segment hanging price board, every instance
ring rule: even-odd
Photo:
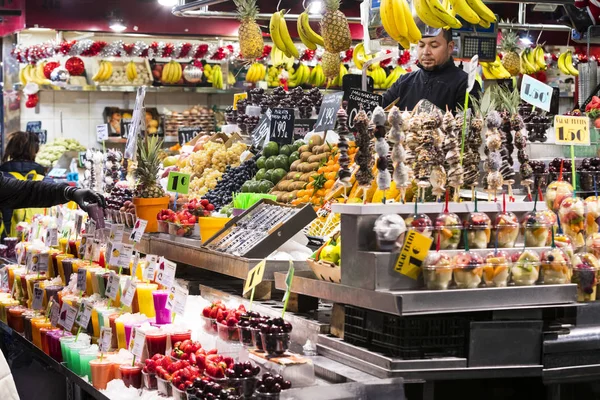
[[[174,284],[177,264],[168,260],[163,257],[162,256],[159,260],[156,278],[156,282],[157,282],[164,286],[168,288],[172,287]]]
[[[322,132],[334,129],[337,119],[337,113],[340,108],[344,96],[344,92],[333,92],[335,93],[328,94],[323,97],[322,103],[317,117],[317,121],[314,127],[314,132]]]
[[[554,127],[556,142],[559,145],[569,145],[590,146],[590,119],[587,117],[565,116],[561,115],[556,115],[554,119]]]
[[[271,115],[270,132],[270,140],[276,142],[281,145],[290,144],[294,141],[294,123],[295,119],[294,110],[289,108],[274,108]]]
[[[167,188],[167,191],[175,193],[184,194],[188,194],[189,190],[190,178],[191,178],[189,174],[182,173],[178,172],[172,172],[169,172]]]
[[[372,111],[378,106],[381,106],[384,98],[378,94],[366,92],[356,89],[351,89],[348,99],[348,118],[347,125],[350,130],[354,130],[354,119],[361,109],[365,111],[370,121],[372,115]]]
[[[261,283],[263,279],[266,262],[265,260],[262,260],[254,267],[248,272],[248,274],[243,291],[243,295],[248,292]]]
[[[401,274],[416,280],[421,272],[422,264],[427,255],[432,243],[432,239],[425,236],[413,230],[412,230],[407,233],[406,239],[395,266],[395,271]]]

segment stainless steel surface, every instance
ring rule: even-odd
[[[351,381],[356,382],[376,381],[381,379],[354,368],[322,356],[310,356],[309,358],[313,363],[315,370],[315,374],[319,377],[333,383],[339,383]]]
[[[592,350],[600,350],[600,326],[589,326],[587,327],[573,327],[567,328],[565,334],[560,334],[553,338],[545,338],[543,345],[543,353],[548,354],[574,352],[584,352]]]
[[[403,400],[406,398],[404,394],[404,380],[397,378],[361,383],[353,382],[337,385],[331,390],[325,390],[322,388],[316,387],[293,389],[287,390],[282,392],[280,398],[284,400],[353,400],[357,399],[366,400]]]
[[[556,368],[543,369],[542,376],[543,383],[546,385],[558,383],[571,383],[587,381],[596,381],[600,375],[600,364],[594,364],[592,365],[572,366]]]
[[[292,285],[291,292],[325,299],[336,303],[347,304],[397,315],[401,315],[489,310],[515,309],[533,307],[575,305],[576,301],[576,284],[518,287],[514,286],[502,288],[479,288],[475,289],[435,291],[425,290],[399,291],[373,291],[317,280],[311,270],[296,273]],[[275,273],[275,285],[277,289],[285,290],[285,273]]]

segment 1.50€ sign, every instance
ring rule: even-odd
[[[581,145],[586,146],[590,144],[590,138],[589,117],[584,117],[568,116],[556,115],[554,119],[554,124],[556,144],[563,145]]]

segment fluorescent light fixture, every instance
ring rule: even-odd
[[[122,32],[127,29],[127,28],[126,24],[125,26],[123,20],[119,19],[114,19],[109,22],[109,28],[114,31],[117,32]]]
[[[178,0],[158,0],[158,3],[163,6],[170,7],[172,7],[178,4]]]
[[[309,4],[308,9],[309,14],[320,14],[322,9],[322,5],[323,5],[321,0],[314,0]]]
[[[531,39],[527,36],[523,37],[522,37],[519,39],[522,44],[526,46],[530,46],[533,43]]]

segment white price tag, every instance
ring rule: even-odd
[[[26,268],[28,272],[31,272],[33,267],[33,254],[32,252],[28,252],[26,256]]]
[[[87,223],[86,234],[94,236],[96,231],[96,223],[93,219],[89,219]]]
[[[122,244],[121,248],[121,252],[116,265],[127,269],[129,268],[129,264],[134,250],[133,245],[126,244]]]
[[[57,327],[59,323],[60,315],[60,307],[58,302],[54,301],[53,302],[50,311],[50,321],[52,325],[52,326]]]
[[[32,309],[37,310],[42,310],[43,308],[43,304],[44,290],[37,286],[35,287],[34,288],[34,295],[32,303]]]
[[[158,263],[158,267],[156,279],[157,282],[168,288],[172,287],[174,283],[175,277],[176,267],[177,267],[176,263],[167,260],[163,257],[161,257]]]
[[[109,138],[108,125],[106,124],[96,125],[97,142],[101,142],[106,140]]]
[[[93,261],[98,262],[99,262],[100,258],[101,246],[101,241],[98,239],[94,239],[93,244],[93,248],[92,253]]]
[[[132,330],[129,349],[136,358],[141,359],[145,344],[145,333],[140,330],[140,329],[136,327]]]
[[[110,351],[111,346],[112,334],[112,328],[103,326],[101,329],[98,344],[100,352],[106,352]]]
[[[93,261],[94,247],[94,239],[89,237],[88,238],[85,247],[85,253],[83,259],[85,260],[89,260]]]
[[[148,221],[140,219],[137,219],[133,229],[130,236],[130,240],[135,243],[139,243],[146,229],[146,227],[148,223]]]
[[[115,242],[119,243],[122,242],[125,228],[124,224],[113,224],[110,229],[109,240]]]
[[[69,305],[65,302],[60,312],[60,317],[59,324],[63,326],[67,331],[71,331],[77,314],[78,309]]]
[[[150,281],[154,280],[155,276],[155,272],[158,259],[159,258],[155,255],[147,255],[146,257],[147,265],[145,269],[143,274],[143,278]]]
[[[77,212],[75,218],[75,235],[77,236],[81,235],[81,231],[83,222],[83,215],[79,212]]]
[[[24,265],[25,261],[25,251],[24,247],[19,248],[21,249],[17,249],[17,263],[20,265]]]
[[[45,243],[47,245],[45,246],[54,247],[58,246],[58,229],[56,228],[51,228],[46,231]]]
[[[63,211],[61,206],[57,206],[57,228],[58,230],[62,230],[63,225],[64,217]]]
[[[121,297],[121,303],[129,307],[131,307],[132,302],[137,289],[137,282],[133,279],[127,278],[127,280],[123,294]]]
[[[48,271],[48,267],[49,253],[40,253],[36,254],[32,253],[29,253],[27,259],[28,257],[28,262],[27,267],[29,272],[36,273],[40,273]]]
[[[86,291],[87,285],[87,273],[86,269],[80,267],[77,273],[77,290],[84,292]]]
[[[137,275],[137,270],[140,258],[139,253],[135,252],[134,253],[134,254],[130,263],[131,265],[131,271],[130,275],[133,277],[136,277]]]
[[[166,308],[178,314],[183,315],[184,313],[188,295],[188,290],[176,285],[171,287],[168,299],[167,298]]]
[[[76,318],[76,323],[83,328],[87,328],[92,312],[93,306],[92,304],[87,302],[88,301],[82,301],[79,308]]]
[[[109,242],[107,245],[106,252],[106,256],[108,265],[115,266],[118,264],[118,260],[120,256],[122,249],[122,243],[113,242]]]
[[[468,79],[468,85],[467,92],[469,92],[473,89],[476,79],[477,72],[479,64],[478,56],[476,53],[471,59],[469,64]]]
[[[115,301],[119,292],[119,285],[120,281],[119,276],[114,273],[114,271],[111,271],[111,272],[108,279],[107,285],[105,291],[105,295],[114,301]]]
[[[9,280],[8,268],[7,266],[0,268],[0,288],[5,289],[7,289],[9,287],[8,278]]]
[[[93,235],[90,235],[86,234],[81,237],[80,244],[78,251],[79,255],[83,257],[85,259],[89,259],[89,255],[92,250],[91,246],[93,242]]]

